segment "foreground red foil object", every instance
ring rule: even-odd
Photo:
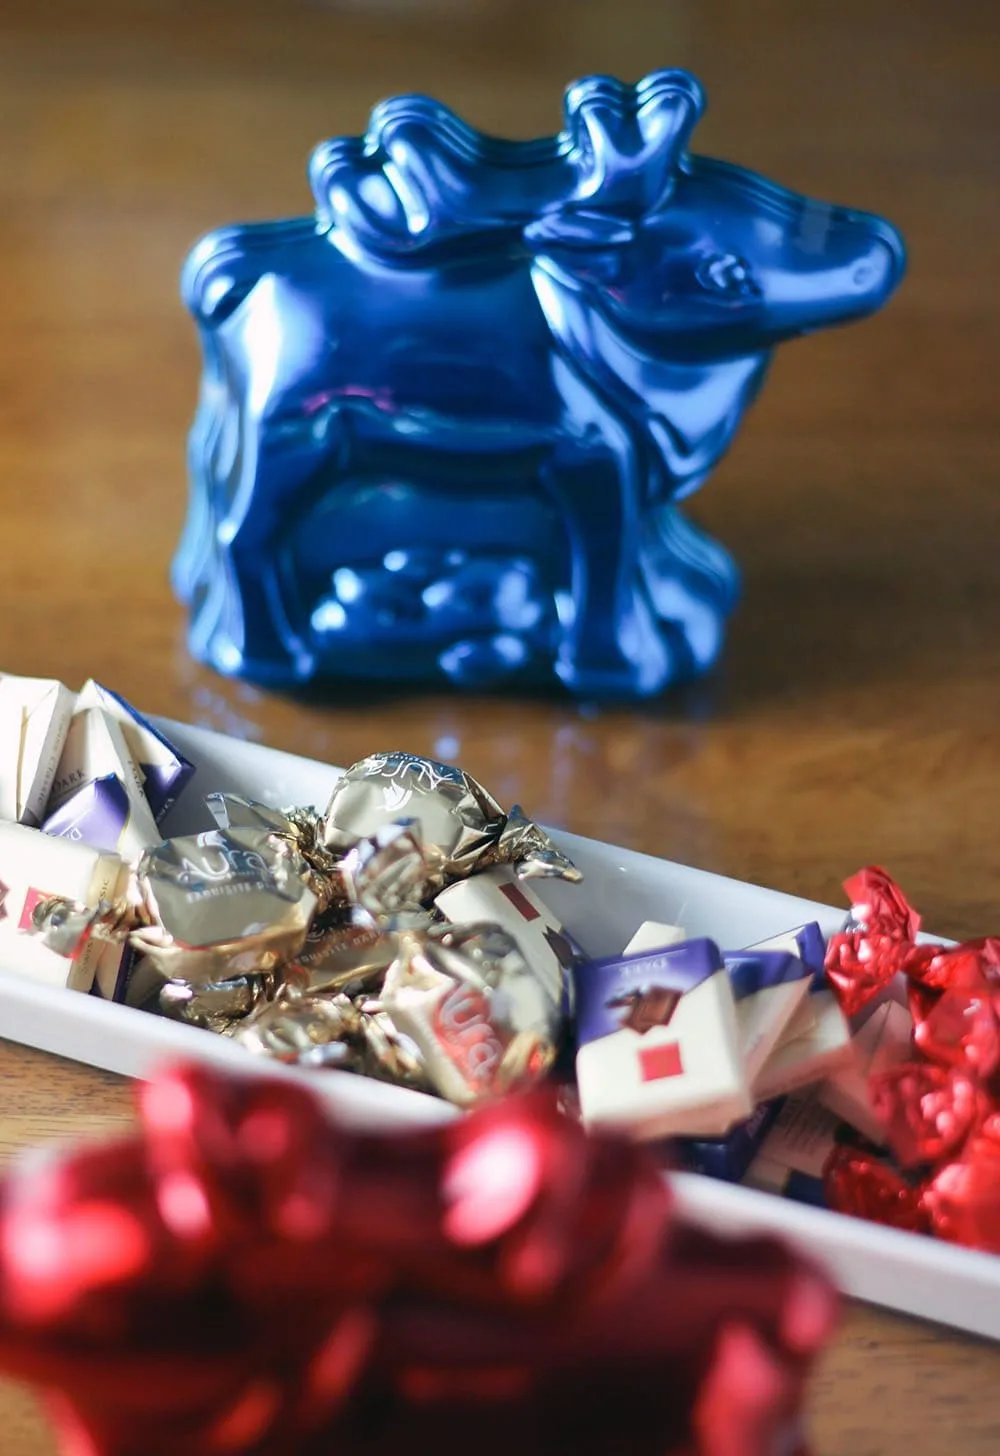
[[[785,1456],[805,1450],[798,1433],[804,1378],[835,1321],[835,1298],[824,1276],[772,1239],[724,1242],[675,1216],[666,1184],[644,1152],[622,1142],[588,1137],[543,1094],[505,1101],[444,1128],[393,1135],[347,1132],[303,1088],[273,1079],[229,1079],[202,1069],[182,1068],[139,1090],[140,1132],[134,1139],[28,1163],[0,1182],[0,1367],[46,1388],[69,1456],[398,1456],[401,1451],[486,1456],[608,1456]]]
[[[989,937],[949,947],[915,943],[921,919],[885,871],[872,866],[844,882],[852,910],[847,928],[828,942],[826,973],[847,1015],[856,1014],[901,971],[907,981],[908,1001],[914,1024],[914,1059],[871,1080],[871,1101],[902,1176],[869,1149],[841,1147],[826,1169],[827,1200],[834,1209],[913,1231],[927,1232],[978,1249],[1000,1253],[1000,941]]]

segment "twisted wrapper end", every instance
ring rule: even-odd
[[[248,828],[265,831],[290,848],[302,862],[305,882],[317,899],[317,913],[349,906],[350,900],[338,864],[339,856],[324,845],[322,836],[323,820],[314,808],[300,806],[276,809],[236,794],[215,792],[207,795],[204,802],[221,830]]]
[[[558,878],[571,883],[580,883],[583,878],[582,873],[556,845],[547,832],[528,819],[519,805],[515,805],[511,810],[496,843],[494,862],[512,865],[518,878]]]
[[[50,896],[38,901],[33,910],[29,933],[38,935],[46,947],[69,959],[76,959],[90,939],[95,938],[111,942],[123,942],[140,926],[148,922],[140,906],[128,897],[111,902],[102,900],[93,907],[59,896]]]

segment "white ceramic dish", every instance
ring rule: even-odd
[[[1000,1258],[888,1229],[696,1175],[676,1175],[673,1180],[679,1199],[692,1214],[721,1231],[769,1230],[791,1237],[827,1263],[845,1291],[863,1300],[1000,1339]],[[814,918],[828,934],[842,923],[842,910],[560,832],[555,837],[585,873],[586,890],[554,882],[535,884],[539,892],[594,955],[617,953],[644,919],[683,924],[690,936],[709,935],[728,948],[750,944]],[[166,1059],[186,1057],[237,1070],[264,1070],[259,1060],[221,1037],[77,993],[42,987],[7,973],[0,965],[0,1037],[134,1077],[143,1077]],[[200,795],[213,789],[239,791],[271,804],[324,804],[339,770],[263,747],[171,722],[162,725],[200,770],[164,825],[165,834],[183,833],[211,826]],[[304,1080],[354,1124],[424,1124],[454,1117],[454,1109],[436,1099],[338,1072],[306,1073],[269,1066],[268,1071]]]

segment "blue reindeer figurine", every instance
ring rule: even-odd
[[[174,567],[174,588],[191,609],[190,649],[220,671],[283,687],[331,676],[450,683],[472,688],[553,682],[585,698],[645,698],[712,665],[739,580],[730,556],[683,517],[677,503],[700,487],[727,448],[779,342],[876,311],[904,273],[901,237],[880,218],[798,196],[748,171],[686,150],[704,103],[699,84],[684,71],[660,71],[631,86],[597,75],[568,88],[563,131],[542,141],[504,141],[481,134],[426,96],[400,96],[375,107],[365,136],[324,142],[311,158],[315,217],[226,228],[199,242],[185,265],[182,294],[200,329],[206,367],[190,445],[190,508]]]

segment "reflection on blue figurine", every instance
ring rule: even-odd
[[[665,70],[632,86],[593,76],[567,90],[564,131],[544,140],[511,143],[481,135],[431,98],[402,96],[376,107],[366,135],[321,144],[311,162],[315,217],[227,228],[204,239],[187,260],[182,289],[202,336],[206,369],[190,446],[191,506],[174,567],[175,590],[191,607],[191,650],[222,672],[281,686],[332,676],[510,686],[554,680],[585,697],[646,697],[714,662],[738,582],[733,560],[677,509],[719,461],[761,384],[776,343],[872,313],[891,295],[905,267],[899,234],[880,218],[798,196],[746,170],[686,151],[704,98],[689,74]]]

